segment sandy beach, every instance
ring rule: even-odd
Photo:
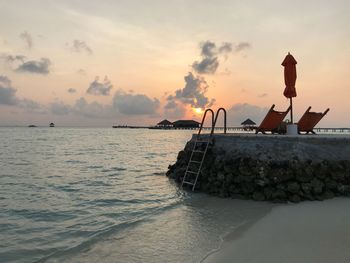
[[[227,236],[221,250],[208,256],[203,262],[209,263],[210,262],[222,263],[229,262],[241,263],[267,262],[271,263],[284,262],[339,262],[350,262],[350,212],[349,208],[350,204],[350,199],[344,198],[337,198],[321,202],[306,202],[298,204],[288,204],[275,206],[266,216],[259,220],[246,230],[242,231],[234,232]]]

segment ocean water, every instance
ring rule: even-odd
[[[0,128],[0,262],[200,262],[213,252],[219,249],[225,236],[231,232],[247,225],[268,212],[272,208],[269,204],[246,201],[238,201],[215,198],[202,194],[183,191],[165,176],[168,165],[175,162],[177,154],[191,137],[192,131],[96,128]]]

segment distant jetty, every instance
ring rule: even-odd
[[[115,125],[111,127],[116,128],[131,128],[136,129],[134,128],[143,129],[160,129],[164,130],[185,129],[198,129],[200,124],[199,122],[192,120],[178,120],[174,122],[171,122],[167,120],[163,120],[154,126],[140,126],[120,125]]]

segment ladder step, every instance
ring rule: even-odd
[[[187,173],[197,174],[198,172],[191,171],[187,171]]]
[[[195,153],[205,153],[205,151],[195,150],[192,151]]]
[[[184,181],[181,183],[185,184],[194,185],[194,183],[188,181]]]
[[[210,141],[205,140],[207,141],[196,140],[198,141],[195,141],[195,143],[209,143]]]
[[[202,162],[198,161],[190,160],[191,163],[196,163],[200,164]]]

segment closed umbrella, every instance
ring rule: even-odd
[[[296,66],[297,62],[294,58],[289,52],[282,63],[282,66],[284,66],[284,78],[286,87],[285,88],[283,93],[285,97],[289,98],[290,99],[291,113],[291,121],[293,124],[293,111],[292,98],[297,96],[295,86],[297,75],[296,70]]]

